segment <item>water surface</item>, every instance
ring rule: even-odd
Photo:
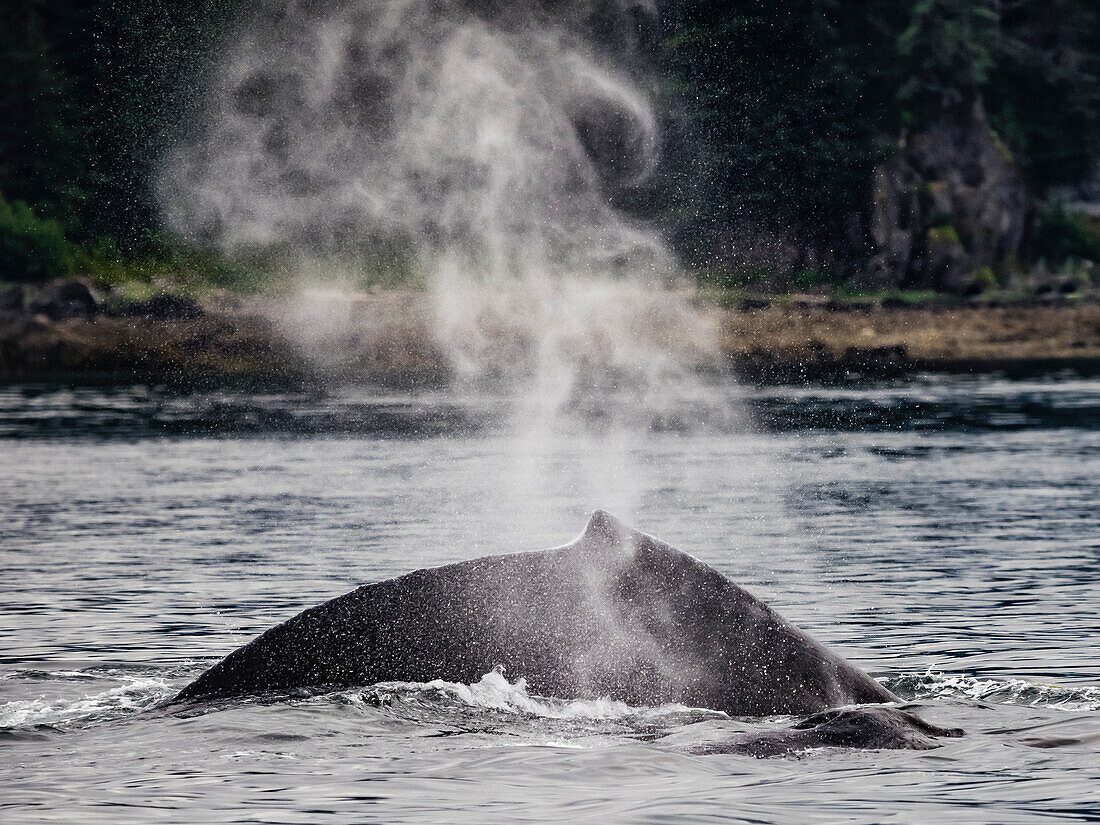
[[[1100,538],[1096,480],[1100,469],[1100,381],[1062,377],[1018,382],[991,376],[838,387],[713,388],[712,403],[737,413],[713,422],[690,416],[628,431],[570,418],[549,431],[528,426],[492,398],[449,393],[396,394],[360,388],[269,395],[226,391],[183,394],[156,387],[70,388],[19,386],[0,389],[0,574],[0,819],[7,822],[326,822],[977,822],[1100,821]],[[488,674],[478,685],[392,684],[270,703],[238,703],[180,716],[149,711],[215,660],[279,620],[364,582],[481,554],[547,547],[572,539],[600,506],[710,563],[885,682],[924,718],[968,733],[929,752],[812,751],[778,759],[690,755],[691,746],[790,720],[739,720],[679,706],[632,708],[604,700],[568,702],[530,695],[507,674]]]

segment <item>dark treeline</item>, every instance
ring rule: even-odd
[[[82,0],[76,3],[47,0],[13,0],[0,33],[3,71],[0,75],[0,192],[6,200],[27,202],[40,216],[59,221],[73,240],[84,242],[109,241],[129,251],[147,242],[157,229],[150,189],[151,174],[169,135],[187,108],[206,54],[214,45],[234,0],[173,0],[166,2],[131,0]]]
[[[665,159],[654,186],[629,198],[631,205],[659,218],[680,254],[707,277],[788,285],[842,280],[883,285],[960,289],[968,279],[995,279],[1032,258],[1100,257],[1100,237],[1086,220],[1041,203],[1052,187],[1079,185],[1093,174],[1100,154],[1100,9],[1094,0],[679,0],[662,4],[651,45],[665,119]],[[150,187],[158,159],[201,84],[201,70],[240,0],[12,0],[0,36],[0,280],[51,276],[72,267],[74,250],[132,259],[166,254]]]
[[[1034,204],[1052,187],[1079,182],[1091,174],[1100,155],[1100,7],[1092,0],[766,0],[732,3],[688,0],[664,8],[659,62],[675,106],[686,115],[667,154],[665,185],[677,247],[698,265],[724,266],[731,246],[742,251],[741,274],[758,266],[809,278],[838,277],[890,284],[953,287],[972,270],[1011,267],[1019,256],[1050,253],[1043,237],[1033,238]],[[991,221],[1022,224],[1023,231],[986,251],[975,236],[992,231]],[[1087,227],[1070,217],[1060,236],[1086,233]],[[935,267],[937,255],[955,264],[953,277]],[[1085,237],[1067,245],[1096,255]],[[999,155],[1009,168],[996,170]]]

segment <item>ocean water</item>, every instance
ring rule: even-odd
[[[728,408],[732,416],[684,415],[624,429],[581,414],[535,428],[500,398],[441,392],[400,393],[360,387],[263,394],[228,390],[182,393],[155,386],[83,388],[9,386],[0,395],[0,822],[256,822],[273,823],[698,822],[995,823],[1100,820],[1100,381],[1065,375],[1017,382],[1000,377],[922,377],[895,383],[752,388],[712,385],[705,409]],[[165,712],[158,705],[223,655],[276,622],[366,582],[487,553],[540,549],[572,540],[597,506],[701,558],[873,674],[927,720],[967,731],[931,751],[813,750],[770,759],[691,753],[694,747],[742,731],[781,727],[791,719],[745,720],[683,706],[631,707],[607,699],[569,700],[531,695],[516,674],[489,672],[476,684],[383,684],[323,695]]]

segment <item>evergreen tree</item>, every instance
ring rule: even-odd
[[[0,193],[11,199],[30,203],[47,215],[72,221],[79,207],[80,160],[75,124],[77,114],[68,80],[56,67],[52,47],[43,28],[44,0],[17,0],[8,10],[4,24],[0,29],[0,99],[4,107],[0,115]]]
[[[859,42],[880,36],[881,21],[870,13],[847,14],[841,3],[798,0],[791,2],[714,2],[691,0],[668,9],[661,61],[672,94],[682,100],[691,126],[677,137],[666,164],[675,235],[694,260],[702,261],[716,231],[744,218],[783,232],[794,232],[823,247],[842,237],[847,217],[855,210],[878,154],[879,122],[892,116],[890,110],[877,105],[884,84],[864,51],[878,45]]]
[[[1092,0],[1016,0],[1005,3],[1002,21],[1003,37],[994,53],[995,64],[983,92],[994,125],[1034,185],[1041,191],[1048,186],[1076,181],[1087,174],[1100,156],[1100,7]]]
[[[928,117],[928,109],[944,108],[971,103],[988,79],[994,63],[993,56],[998,44],[999,15],[994,6],[995,0],[921,0],[913,6],[909,23],[897,40],[898,53],[905,63],[908,76],[899,90],[899,98]]]

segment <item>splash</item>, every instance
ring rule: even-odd
[[[9,701],[0,705],[0,731],[27,730],[45,726],[63,728],[78,727],[121,718],[149,708],[171,695],[170,688],[165,680],[157,678],[115,676],[124,683],[101,692],[70,698],[45,698]],[[50,677],[67,676],[88,680],[96,677],[84,674],[52,673]]]
[[[407,701],[417,698],[453,701],[474,709],[558,720],[655,720],[665,718],[726,718],[726,714],[706,709],[693,708],[673,703],[649,707],[635,707],[619,701],[605,698],[563,700],[529,694],[524,678],[510,682],[500,667],[482,675],[480,680],[470,685],[440,680],[424,683],[386,683],[375,687],[362,698],[373,704],[390,704],[396,699]]]
[[[929,671],[921,674],[907,674],[884,681],[887,687],[902,696],[916,700],[953,698],[1002,704],[1049,708],[1068,711],[1100,711],[1100,687],[1067,687],[1039,684],[1019,679],[988,679]]]

